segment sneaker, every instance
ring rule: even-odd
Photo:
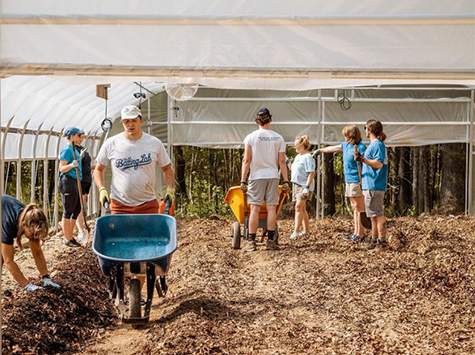
[[[247,240],[242,250],[246,252],[255,251],[257,250],[257,248],[255,240]]]
[[[294,239],[300,236],[300,233],[299,233],[295,231],[291,234],[290,239]]]
[[[373,249],[377,247],[377,239],[372,237],[371,236],[368,247],[367,248],[368,250]]]
[[[387,248],[389,246],[387,241],[385,237],[381,238],[378,238],[377,242],[381,249],[382,248]]]
[[[357,235],[353,235],[352,241],[355,242],[360,242],[364,241],[364,236],[362,237]]]
[[[349,242],[353,241],[355,236],[354,234],[351,235],[343,237],[343,240]]]
[[[278,250],[279,248],[277,244],[277,241],[275,239],[271,240],[268,239],[266,243],[266,249],[269,250]]]
[[[78,237],[82,244],[85,245],[87,244],[89,236],[89,234],[87,230],[82,230],[78,233]]]
[[[302,237],[306,236],[307,233],[304,231],[298,233],[298,237]]]
[[[73,247],[79,247],[81,246],[73,237],[71,240],[67,241],[68,240],[63,240],[63,244],[64,246]]]

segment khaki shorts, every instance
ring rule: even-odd
[[[345,190],[345,197],[356,197],[363,196],[363,195],[360,184],[358,183],[346,183]]]
[[[301,186],[297,184],[293,184],[292,189],[292,201],[309,200],[311,199],[313,195],[313,191],[310,191],[307,197],[303,197],[303,192],[304,188]]]
[[[250,180],[248,188],[248,203],[252,205],[257,205],[262,206],[264,199],[267,206],[277,206],[279,198],[279,179],[260,179],[256,180]]]
[[[365,198],[365,205],[366,213],[368,217],[384,217],[384,197],[385,191],[375,190],[362,190]]]

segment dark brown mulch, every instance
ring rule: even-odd
[[[82,341],[98,334],[106,327],[112,323],[115,313],[112,302],[108,300],[107,281],[98,267],[96,256],[88,249],[65,250],[65,254],[61,255],[63,260],[59,262],[53,274],[53,280],[61,285],[61,289],[48,288],[30,293],[20,291],[6,292],[9,297],[4,300],[2,317],[3,343],[2,354],[62,354],[79,349],[79,345]]]

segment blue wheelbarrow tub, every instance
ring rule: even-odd
[[[99,258],[99,262],[102,270],[106,275],[110,275],[110,268],[115,264],[127,262],[151,262],[161,266],[165,271],[168,267],[168,263],[171,258],[171,254],[177,249],[176,224],[176,220],[172,216],[157,214],[144,214],[128,215],[122,214],[120,215],[108,215],[100,217],[96,222],[92,247],[94,252]]]

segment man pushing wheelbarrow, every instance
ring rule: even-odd
[[[287,192],[289,188],[285,151],[285,142],[282,136],[270,129],[272,120],[272,116],[267,108],[261,108],[254,117],[259,129],[246,136],[244,141],[245,149],[242,165],[242,171],[240,187],[243,193],[247,195],[247,202],[250,206],[249,229],[248,239],[243,249],[245,251],[254,251],[257,249],[256,242],[256,233],[259,223],[259,214],[262,206],[265,200],[267,212],[267,231],[268,239],[266,243],[266,249],[271,250],[278,249],[277,241],[275,237],[275,233],[277,213],[277,206],[279,206],[279,166],[283,177],[282,191]],[[249,184],[247,179],[249,173]]]
[[[168,269],[172,254],[176,248],[176,223],[173,217],[158,214],[160,209],[155,188],[157,165],[162,171],[167,188],[164,198],[168,203],[167,214],[173,215],[174,197],[174,172],[171,166],[169,156],[160,140],[142,131],[142,116],[139,107],[131,105],[122,108],[121,115],[124,132],[106,140],[99,152],[94,173],[94,180],[99,190],[101,204],[109,206],[113,216],[105,216],[97,220],[93,246],[93,250],[98,254],[101,267],[105,275],[110,275],[112,267],[117,271],[111,286],[112,296],[117,296],[118,306],[129,306],[129,318],[125,317],[125,307],[121,307],[121,314],[123,321],[133,323],[147,323],[154,286],[160,295],[165,295],[167,288],[165,276]],[[147,294],[146,307],[143,318],[141,312],[141,289],[146,279],[147,283]],[[105,186],[105,170],[110,164],[112,171],[111,196]],[[124,275],[129,275],[129,292],[130,296],[128,302],[124,293]]]

